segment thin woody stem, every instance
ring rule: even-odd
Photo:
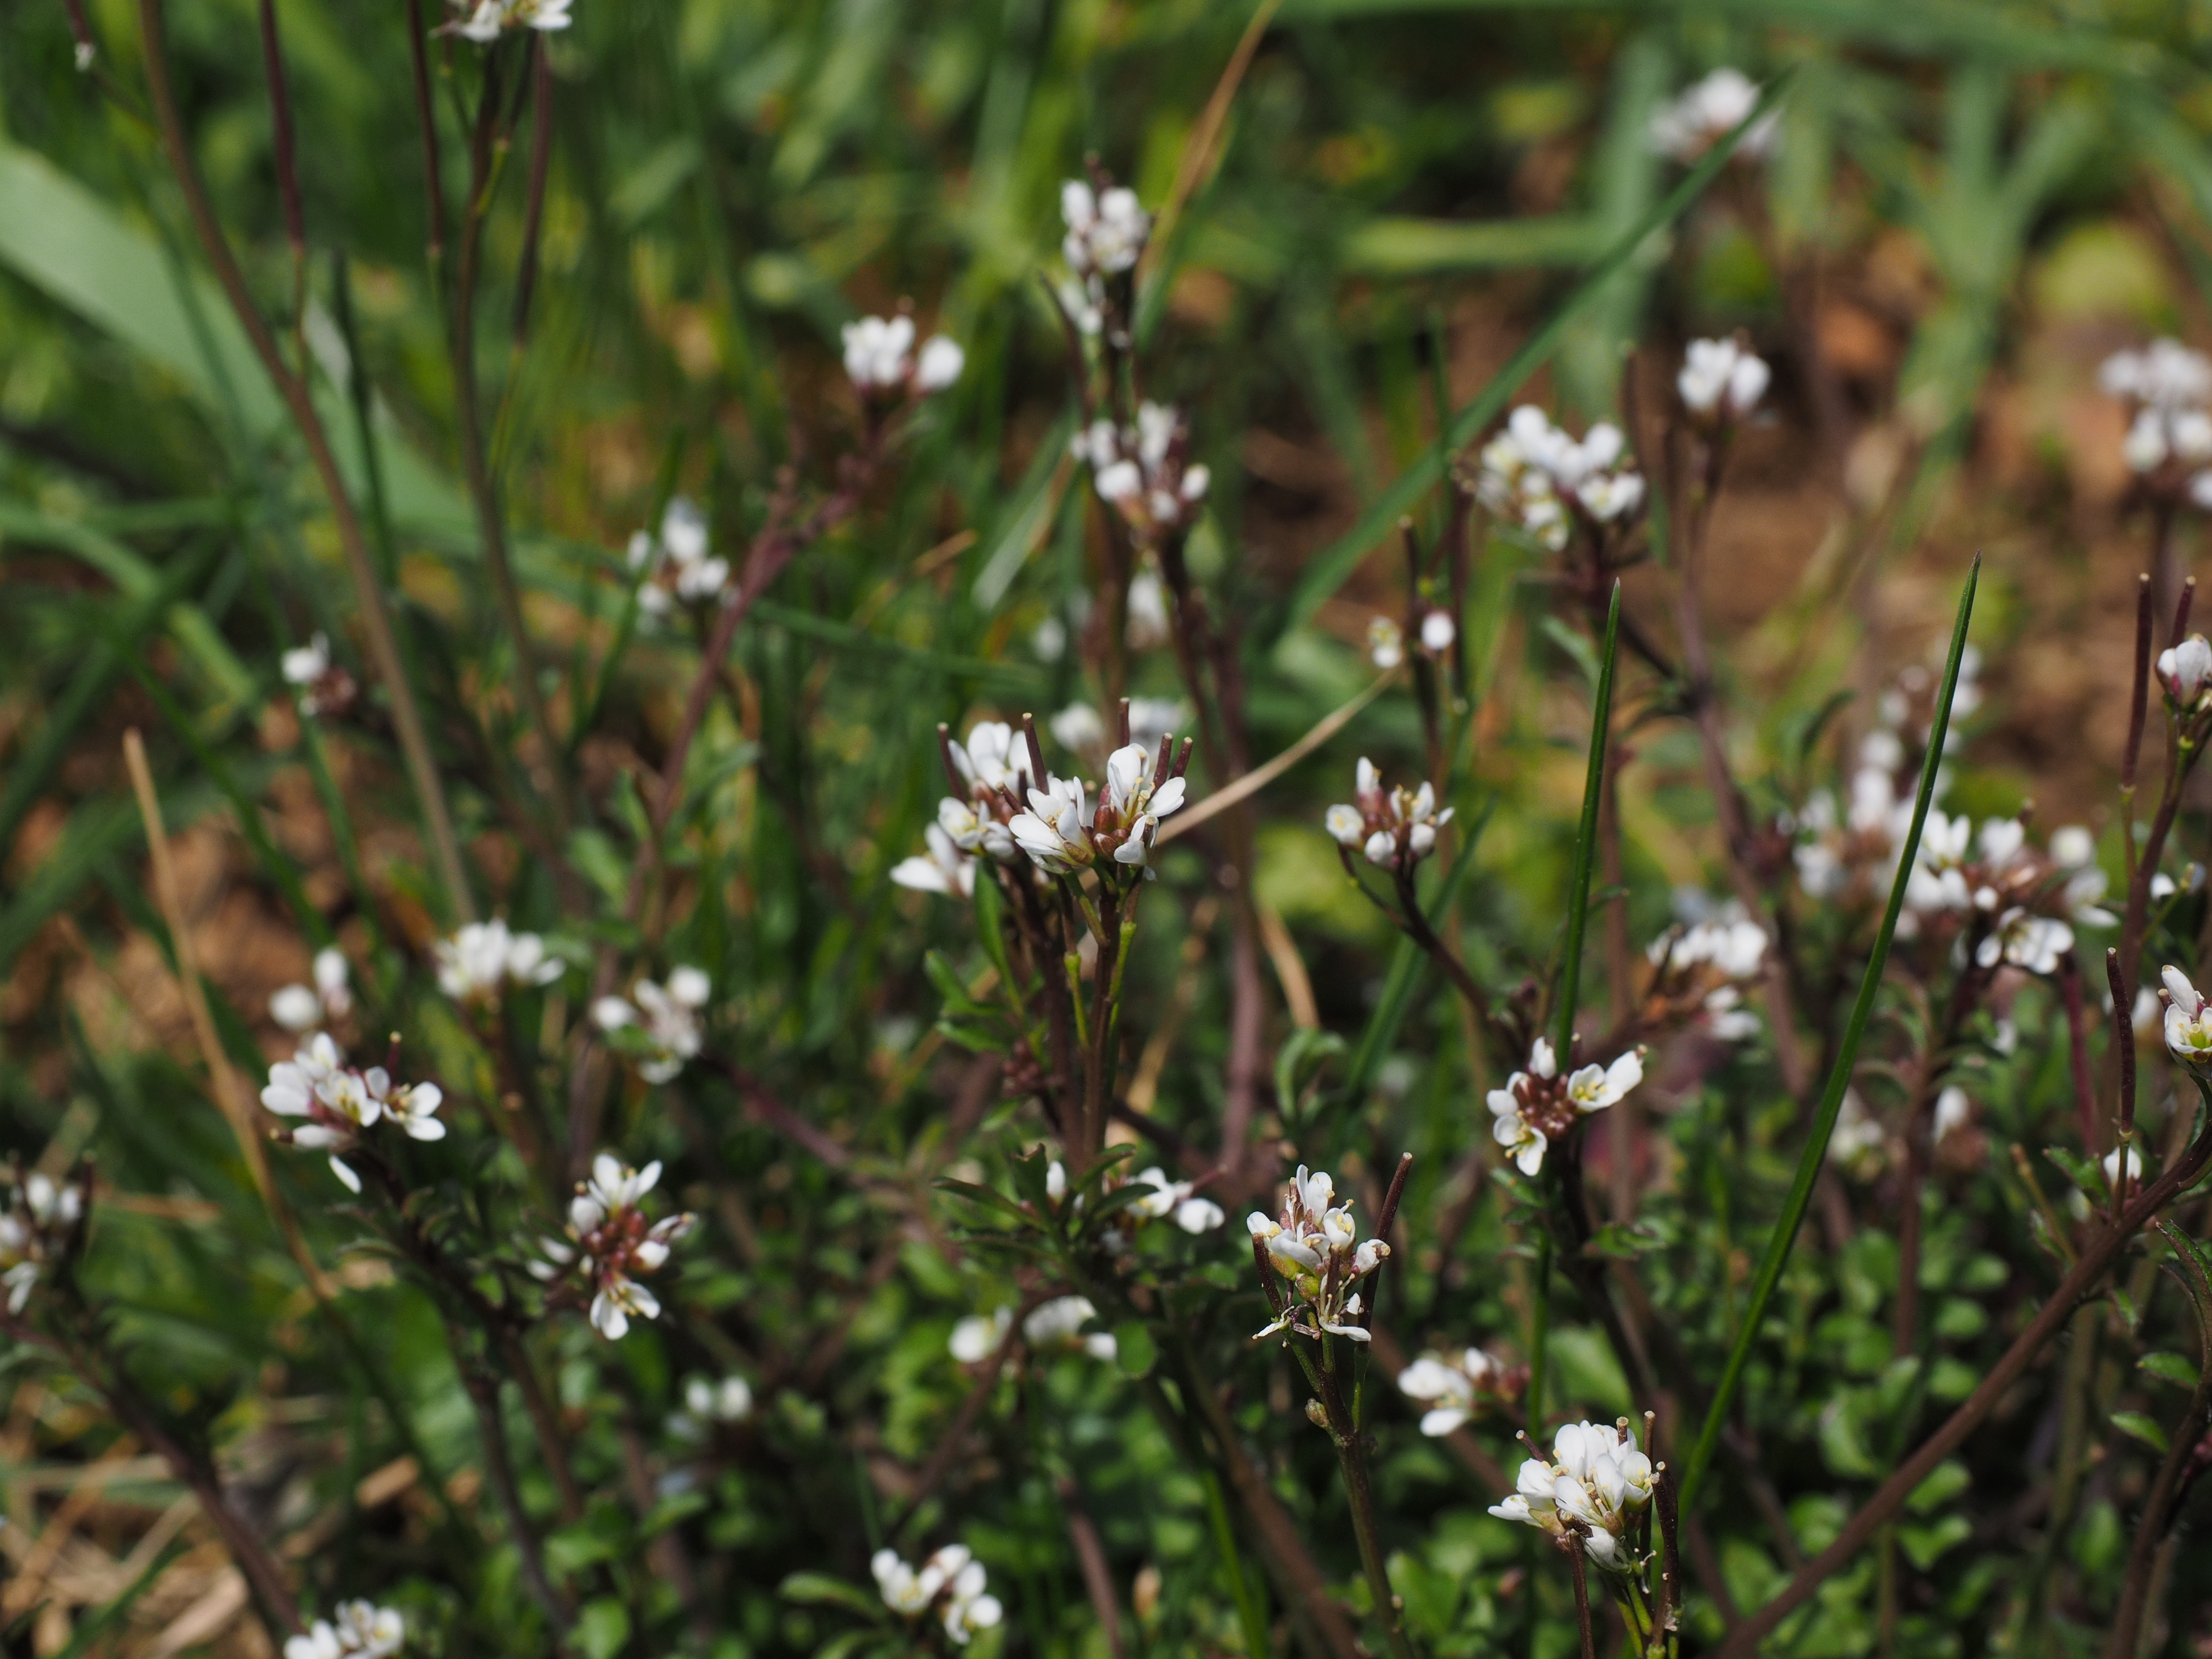
[[[137,0],[149,90],[166,159],[183,192],[196,234],[234,312],[301,435],[329,505],[361,611],[371,659],[390,700],[393,727],[419,805],[447,902],[459,921],[474,921],[475,908],[435,763],[404,666],[368,542],[306,381],[289,369],[228,246],[191,152],[169,70],[161,0]]]
[[[1587,1569],[1578,1534],[1562,1547],[1568,1556],[1575,1599],[1583,1659],[1595,1659],[1595,1634],[1587,1582]]]

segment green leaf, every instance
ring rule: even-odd
[[[786,1600],[804,1605],[838,1607],[873,1620],[882,1618],[883,1610],[879,1598],[871,1596],[847,1582],[823,1574],[802,1571],[787,1576],[778,1587],[778,1593]]]
[[[2111,1200],[2111,1190],[2105,1180],[2101,1168],[2096,1162],[2063,1146],[2053,1146],[2045,1148],[2045,1158],[2063,1172],[2094,1207],[2101,1207]]]
[[[1954,1514],[1926,1526],[1900,1526],[1897,1531],[1900,1545],[1915,1566],[1922,1571],[1929,1571],[1942,1555],[1972,1536],[1972,1525],[1966,1516]]]
[[[2166,1381],[2185,1388],[2194,1389],[2201,1378],[2198,1364],[2173,1352],[2153,1352],[2144,1355],[2137,1363],[2138,1368]]]
[[[2170,1443],[2166,1430],[2155,1420],[2143,1414],[2130,1412],[2114,1412],[2109,1420],[2112,1427],[2162,1454],[2167,1450]]]
[[[952,1193],[978,1205],[1003,1212],[1025,1226],[1032,1224],[1034,1218],[1012,1200],[988,1187],[947,1177],[939,1180],[935,1184],[939,1189]]]
[[[1953,1458],[1939,1464],[1907,1498],[1906,1506],[1911,1512],[1918,1515],[1929,1514],[1941,1508],[1967,1489],[1972,1484],[1971,1474],[1963,1462]]]
[[[606,1596],[589,1602],[581,1609],[572,1634],[574,1645],[586,1659],[611,1659],[628,1644],[632,1628],[629,1611],[619,1600]]]
[[[1585,782],[1562,955],[1555,1046],[1563,1076],[1572,1063],[1582,957],[1588,918],[1589,894],[1606,763],[1620,622],[1621,591],[1617,579],[1613,586],[1596,677]]]
[[[1924,829],[1948,733],[1981,565],[1978,553],[1972,562],[1958,608],[1912,816],[1887,904],[1806,1145],[1779,1218],[1768,1243],[1713,1401],[1684,1468],[1681,1503],[1687,1509],[1715,1451],[1765,1315],[1807,1212],[1872,1013]]]
[[[1116,1363],[1123,1373],[1132,1377],[1140,1378],[1150,1374],[1158,1360],[1157,1345],[1148,1328],[1142,1322],[1130,1321],[1116,1326],[1113,1333],[1116,1344]]]

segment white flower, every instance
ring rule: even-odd
[[[956,839],[937,823],[924,826],[927,854],[912,856],[900,861],[890,872],[893,883],[917,890],[964,896],[973,896],[975,861],[962,850]],[[962,804],[947,799],[945,805],[962,809]]]
[[[947,336],[937,335],[925,342],[916,362],[913,385],[920,392],[931,393],[945,389],[956,383],[964,368],[964,349]]]
[[[1179,410],[1148,400],[1139,404],[1134,427],[1120,427],[1102,417],[1075,434],[1069,442],[1071,456],[1091,468],[1096,492],[1118,513],[1146,546],[1194,522],[1210,485],[1210,474],[1205,466],[1186,464],[1187,432]]]
[[[1401,1372],[1397,1386],[1408,1398],[1432,1403],[1419,1420],[1421,1433],[1431,1437],[1446,1436],[1474,1417],[1481,1393],[1495,1393],[1504,1368],[1496,1358],[1480,1348],[1469,1347],[1458,1355],[1423,1354]]]
[[[1971,1101],[1963,1089],[1951,1085],[1940,1092],[1935,1105],[1931,1133],[1932,1141],[1938,1144],[1971,1122]]]
[[[690,1422],[701,1429],[714,1423],[738,1423],[751,1416],[754,1401],[751,1388],[744,1377],[731,1375],[716,1382],[698,1376],[688,1380],[684,1389],[685,1407]]]
[[[295,1033],[305,1033],[322,1022],[323,1012],[321,1001],[313,988],[304,984],[291,984],[283,987],[271,995],[269,1006],[270,1017],[280,1027]]]
[[[340,1604],[334,1621],[316,1620],[304,1634],[287,1638],[283,1659],[383,1659],[401,1650],[405,1637],[404,1620],[397,1609],[379,1607],[362,1599]]]
[[[1739,421],[1751,413],[1765,393],[1771,379],[1768,364],[1732,338],[1693,340],[1689,344],[1676,384],[1684,405],[1692,415],[1711,419]]]
[[[1638,1565],[1627,1533],[1631,1516],[1651,1501],[1655,1470],[1626,1418],[1614,1427],[1585,1422],[1563,1425],[1557,1432],[1553,1459],[1526,1459],[1518,1473],[1516,1493],[1489,1510],[1492,1515],[1542,1529],[1560,1539],[1576,1538],[1587,1556],[1602,1566],[1626,1572]]]
[[[1078,1347],[1096,1359],[1112,1361],[1117,1357],[1118,1345],[1110,1333],[1083,1333],[1082,1327],[1097,1316],[1097,1309],[1089,1299],[1079,1295],[1068,1295],[1048,1300],[1033,1310],[1023,1322],[1023,1335],[1031,1348]]]
[[[1069,750],[1079,752],[1088,752],[1102,747],[1106,738],[1106,727],[1103,718],[1097,709],[1087,704],[1073,704],[1052,716],[1048,724],[1055,740]]]
[[[1358,1280],[1375,1272],[1391,1252],[1379,1237],[1359,1242],[1349,1199],[1338,1206],[1330,1176],[1300,1165],[1283,1197],[1278,1219],[1255,1211],[1247,1216],[1248,1234],[1261,1245],[1281,1285],[1269,1286],[1271,1301],[1278,1309],[1276,1318],[1254,1335],[1256,1341],[1289,1328],[1316,1340],[1328,1333],[1364,1345],[1371,1337],[1359,1320],[1364,1310],[1361,1297],[1352,1288]]]
[[[2156,672],[2169,697],[2183,712],[2194,712],[2203,701],[2208,683],[2212,683],[2212,644],[2201,634],[2191,634],[2179,645],[2161,653],[2156,662]]]
[[[605,1339],[616,1341],[627,1333],[631,1318],[657,1319],[661,1308],[658,1298],[636,1279],[665,1265],[673,1245],[691,1231],[696,1218],[684,1212],[648,1224],[640,1204],[658,1182],[662,1165],[653,1161],[641,1170],[627,1166],[609,1152],[596,1156],[589,1181],[578,1184],[569,1206],[565,1240],[545,1239],[541,1245],[550,1264],[532,1268],[538,1277],[550,1282],[577,1272],[591,1294],[588,1320]]]
[[[1533,1042],[1528,1068],[1511,1073],[1504,1087],[1488,1091],[1486,1102],[1493,1116],[1493,1138],[1528,1176],[1538,1174],[1549,1144],[1569,1133],[1581,1118],[1615,1104],[1643,1081],[1643,1048],[1625,1051],[1608,1066],[1586,1065],[1562,1081],[1558,1075],[1557,1056],[1549,1041],[1540,1037]]]
[[[1433,655],[1439,655],[1449,649],[1456,637],[1456,627],[1449,613],[1441,609],[1431,609],[1424,615],[1421,621],[1419,636],[1422,648]]]
[[[1163,1170],[1156,1166],[1139,1171],[1133,1179],[1136,1183],[1150,1187],[1153,1191],[1129,1206],[1129,1212],[1140,1221],[1172,1216],[1177,1226],[1194,1236],[1221,1226],[1226,1216],[1219,1206],[1207,1198],[1194,1195],[1193,1182],[1170,1182]]]
[[[854,385],[865,392],[903,387],[912,369],[911,353],[916,331],[912,319],[903,315],[890,318],[869,316],[842,326],[844,365]]]
[[[284,650],[281,658],[281,670],[283,679],[290,685],[304,688],[313,685],[330,671],[331,659],[327,635],[319,631],[312,635],[309,645]]]
[[[2139,1148],[2130,1141],[2126,1149],[2126,1171],[2128,1186],[2132,1188],[2140,1185],[2146,1170],[2145,1162]],[[2116,1147],[2104,1157],[2101,1164],[2108,1189],[2121,1179],[2122,1151]]]
[[[1653,149],[1669,158],[1683,163],[1692,162],[1749,115],[1759,99],[1758,88],[1741,71],[1725,66],[1713,71],[1653,114],[1649,129]],[[1765,155],[1772,146],[1777,117],[1771,112],[1745,134],[1737,153],[1753,160]]]
[[[1134,192],[1125,187],[1110,187],[1099,193],[1086,181],[1070,179],[1061,185],[1061,212],[1067,229],[1062,243],[1063,258],[1078,278],[1120,273],[1135,266],[1151,230],[1151,216],[1140,208]]]
[[[1397,625],[1388,618],[1378,615],[1371,618],[1368,625],[1367,638],[1370,659],[1375,667],[1386,672],[1397,668],[1404,660],[1403,635]]]
[[[2100,369],[2099,384],[2107,394],[2152,408],[2165,410],[2197,409],[2212,401],[2212,361],[2172,338],[2160,338],[2141,351],[2123,350],[2107,358]]]
[[[2176,968],[2168,964],[2160,972],[2166,1003],[2162,1022],[2166,1045],[2175,1058],[2193,1070],[2212,1071],[2212,1013],[2187,976]]]
[[[673,1079],[702,1048],[703,1038],[699,1013],[709,999],[711,989],[707,975],[696,967],[679,967],[672,971],[665,988],[651,981],[639,981],[628,1000],[614,996],[602,997],[592,1005],[592,1018],[599,1029],[609,1033],[634,1030],[639,1034],[631,1046],[639,1054],[639,1073],[648,1083],[665,1083]]]
[[[1473,487],[1486,507],[1501,519],[1516,521],[1551,551],[1565,548],[1571,532],[1564,503],[1572,503],[1588,521],[1601,526],[1627,517],[1641,505],[1646,491],[1643,478],[1625,464],[1625,438],[1611,422],[1597,422],[1577,441],[1552,422],[1540,408],[1523,404],[1511,413],[1505,431],[1482,449]]]
[[[0,1287],[4,1287],[7,1310],[12,1316],[23,1312],[37,1284],[72,1248],[77,1226],[85,1213],[86,1194],[78,1182],[58,1181],[40,1171],[15,1176],[0,1187]]]
[[[1454,808],[1437,811],[1434,787],[1425,781],[1411,793],[1401,787],[1384,793],[1378,770],[1364,757],[1356,767],[1354,803],[1330,806],[1323,821],[1330,836],[1346,849],[1359,848],[1370,862],[1404,872],[1434,851],[1439,830],[1453,818]]]
[[[976,1632],[996,1626],[1004,1615],[999,1601],[987,1592],[987,1573],[966,1547],[956,1544],[943,1547],[927,1559],[919,1569],[907,1564],[890,1548],[879,1549],[871,1559],[871,1571],[886,1607],[908,1620],[917,1618],[942,1602],[940,1618],[948,1637],[957,1645],[966,1645]]]
[[[2055,974],[2074,945],[2074,932],[2064,921],[2033,915],[2018,906],[2004,912],[1993,930],[1984,938],[1977,951],[1977,963],[1986,969],[2000,962],[2039,975]]]
[[[536,987],[550,983],[566,971],[566,961],[548,952],[540,935],[511,932],[502,920],[465,925],[453,938],[438,941],[433,946],[441,991],[457,1000],[495,999],[509,987]]]
[[[726,597],[732,572],[727,558],[711,556],[708,526],[702,511],[687,497],[677,496],[668,502],[657,536],[641,532],[631,538],[627,562],[642,579],[637,595],[641,607],[654,616],[665,615],[677,600],[690,603]]]
[[[955,1323],[947,1345],[951,1356],[962,1364],[974,1364],[987,1358],[1002,1346],[1011,1325],[1011,1310],[1002,1307],[988,1316],[966,1316]]]

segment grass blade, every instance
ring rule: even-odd
[[[1740,1328],[1698,1437],[1685,1465],[1680,1493],[1685,1510],[1693,1499],[1745,1370],[1766,1304],[1774,1291],[1807,1211],[1876,997],[1927,818],[1942,756],[1981,565],[1976,554],[1960,599],[1909,830],[1884,916],[1810,1133],[1779,1218],[1757,1273]]]
[[[1571,1069],[1581,964],[1609,732],[1610,710],[1615,675],[1621,586],[1616,579],[1610,600],[1597,677],[1585,785],[1571,889],[1557,1014],[1557,1055],[1562,1075]]]
[[[1571,324],[1606,290],[1607,279],[1626,265],[1652,235],[1680,217],[1714,180],[1743,138],[1778,101],[1790,81],[1787,71],[1769,84],[1752,112],[1692,167],[1671,191],[1609,248],[1548,320],[1454,417],[1447,445],[1429,447],[1363,514],[1351,530],[1314,558],[1293,591],[1279,629],[1285,633],[1306,623],[1348,578],[1369,552],[1443,474],[1443,454],[1461,448],[1501,413],[1507,403],[1562,343]]]

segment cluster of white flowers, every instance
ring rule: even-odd
[[[1130,188],[1108,184],[1102,189],[1081,179],[1068,179],[1061,186],[1060,206],[1065,231],[1060,249],[1070,276],[1057,289],[1058,303],[1072,325],[1084,336],[1095,336],[1102,331],[1108,306],[1107,280],[1133,270],[1141,257],[1152,230],[1152,219]]]
[[[1619,427],[1600,421],[1577,441],[1533,404],[1514,410],[1504,430],[1481,448],[1471,486],[1480,502],[1498,519],[1516,524],[1548,550],[1560,551],[1567,545],[1576,517],[1601,528],[1626,519],[1644,503],[1645,483],[1626,458],[1626,441]]]
[[[1653,113],[1649,131],[1652,147],[1661,154],[1684,164],[1692,163],[1751,114],[1759,98],[1759,88],[1741,72],[1729,66],[1715,70]],[[1771,149],[1776,134],[1777,115],[1765,116],[1746,133],[1735,153],[1748,159],[1763,158]]]
[[[299,712],[307,718],[339,711],[350,702],[357,689],[350,675],[332,661],[328,635],[317,630],[307,646],[288,648],[281,654],[280,671],[286,684],[295,688]]]
[[[1615,1104],[1643,1081],[1643,1048],[1624,1052],[1607,1067],[1590,1063],[1561,1079],[1553,1046],[1540,1036],[1534,1041],[1528,1069],[1513,1073],[1504,1087],[1488,1091],[1486,1103],[1494,1117],[1493,1137],[1516,1161],[1525,1176],[1538,1174],[1549,1143],[1567,1134],[1582,1118]]]
[[[732,567],[726,558],[711,555],[708,526],[700,507],[687,497],[676,496],[665,507],[658,535],[641,529],[632,535],[627,551],[627,567],[640,578],[639,605],[649,616],[665,617],[678,601],[688,604],[728,598]]]
[[[2185,720],[2204,711],[2212,700],[2212,644],[2201,634],[2192,634],[2177,646],[2162,652],[2156,660],[2156,672],[2173,710]]]
[[[1479,1347],[1471,1346],[1455,1354],[1424,1353],[1401,1371],[1397,1381],[1400,1390],[1410,1399],[1431,1403],[1419,1421],[1422,1434],[1434,1437],[1448,1435],[1474,1418],[1480,1406],[1513,1393],[1514,1374],[1502,1361]]]
[[[1006,831],[1040,871],[1060,876],[1108,860],[1153,875],[1149,860],[1160,822],[1183,806],[1187,786],[1178,767],[1170,766],[1169,741],[1164,738],[1156,755],[1132,743],[1108,757],[1106,787],[1096,798],[1087,797],[1082,780],[1049,777],[1044,788],[1028,790],[1029,808],[1006,823]]]
[[[34,1171],[27,1176],[15,1174],[0,1191],[0,1291],[4,1291],[6,1309],[10,1316],[21,1314],[37,1282],[66,1254],[85,1212],[85,1192],[80,1185]]]
[[[1170,1218],[1182,1231],[1195,1236],[1219,1227],[1226,1218],[1224,1210],[1212,1200],[1196,1194],[1193,1181],[1171,1181],[1162,1169],[1154,1165],[1135,1174],[1133,1183],[1152,1189],[1131,1203],[1126,1212],[1136,1223]]]
[[[1939,676],[1924,665],[1906,667],[1876,703],[1876,724],[1862,740],[1842,807],[1827,790],[1816,791],[1783,826],[1795,839],[1793,856],[1801,884],[1809,896],[1823,900],[1838,899],[1856,885],[1886,887],[1893,877],[1911,823],[1917,779],[1917,759],[1930,733]],[[1960,722],[1979,708],[1983,696],[1978,679],[1980,653],[1971,645],[1963,651],[1946,739],[1946,751],[1960,740]],[[1948,786],[1948,773],[1939,769],[1933,799],[1940,804]]]
[[[1939,920],[1977,913],[1994,918],[1976,951],[1977,965],[1987,969],[2002,963],[2045,975],[2055,971],[2075,945],[2074,925],[2111,927],[2118,920],[2100,906],[2107,877],[2094,862],[2094,842],[2087,830],[2069,826],[2054,832],[2048,854],[2027,844],[2026,826],[2017,818],[1990,818],[1976,829],[1970,818],[1932,811],[1924,827],[1917,860],[1907,885],[1906,902],[1913,926],[1899,929],[1909,937]]]
[[[311,973],[313,984],[287,984],[271,994],[269,1005],[270,1018],[278,1026],[295,1034],[303,1034],[331,1020],[343,1019],[352,1009],[349,963],[341,951],[327,946],[313,957]]]
[[[2200,507],[2212,507],[2212,360],[2171,338],[2160,338],[2142,350],[2118,352],[2105,362],[2098,375],[2100,389],[2129,405],[2133,416],[2122,447],[2123,458],[2131,471],[2168,495],[2183,491]]]
[[[1488,1510],[1492,1516],[1537,1528],[1561,1540],[1577,1542],[1587,1558],[1607,1568],[1626,1572],[1638,1566],[1633,1540],[1626,1535],[1633,1516],[1650,1504],[1656,1470],[1626,1417],[1611,1427],[1586,1421],[1562,1425],[1555,1435],[1553,1458],[1530,1457],[1522,1463],[1516,1480],[1517,1492]]]
[[[360,1176],[339,1155],[358,1144],[365,1133],[380,1124],[395,1125],[410,1138],[426,1142],[444,1138],[447,1128],[435,1115],[442,1103],[442,1092],[435,1084],[396,1085],[381,1066],[362,1070],[346,1066],[337,1044],[325,1033],[316,1033],[289,1061],[274,1064],[260,1097],[264,1107],[279,1116],[306,1120],[297,1127],[283,1132],[281,1138],[304,1149],[331,1150],[330,1168],[356,1194],[362,1190]]]
[[[503,32],[525,27],[547,32],[561,31],[571,26],[571,0],[477,0],[471,9],[465,7],[465,16],[449,26],[451,32],[481,46],[495,41]]]
[[[540,935],[510,931],[503,920],[465,925],[453,938],[438,941],[433,946],[440,988],[447,996],[463,1001],[496,999],[507,987],[540,987],[557,980],[568,966],[562,958],[548,951]]]
[[[733,1425],[748,1419],[753,1412],[754,1398],[750,1385],[742,1376],[728,1376],[718,1382],[694,1376],[684,1385],[684,1409],[671,1416],[670,1430],[683,1439],[699,1440],[708,1437],[716,1425]]]
[[[648,1083],[665,1083],[678,1076],[685,1063],[698,1054],[704,1041],[700,1013],[711,998],[711,983],[706,973],[695,966],[678,966],[670,972],[665,987],[647,979],[635,983],[629,998],[604,996],[592,1004],[592,1018],[599,1030],[611,1035],[620,1033],[617,1043],[636,1056],[641,1074]]]
[[[1277,1317],[1254,1335],[1256,1341],[1287,1328],[1318,1340],[1324,1332],[1366,1344],[1370,1334],[1358,1322],[1364,1308],[1356,1282],[1376,1271],[1392,1252],[1380,1237],[1359,1241],[1349,1198],[1336,1206],[1331,1176],[1300,1165],[1283,1195],[1278,1219],[1255,1210],[1247,1218],[1248,1231],[1284,1285],[1264,1284]]]
[[[305,1633],[286,1639],[283,1659],[385,1659],[401,1651],[405,1643],[404,1622],[398,1609],[378,1607],[364,1599],[341,1603],[332,1621],[315,1620]]]
[[[1758,976],[1769,944],[1765,931],[1747,916],[1740,903],[1732,902],[1709,917],[1668,931],[1652,942],[1646,951],[1662,984],[1686,980],[1693,991],[1704,988],[1698,1006],[1714,1035],[1727,1042],[1743,1042],[1757,1036],[1759,1018],[1743,1005],[1741,986]]]
[[[1070,454],[1091,468],[1097,494],[1113,507],[1147,546],[1185,528],[1198,518],[1210,484],[1210,471],[1204,465],[1187,465],[1188,429],[1178,409],[1146,400],[1139,404],[1134,427],[1123,427],[1102,417],[1070,438]]]
[[[1024,744],[1008,723],[986,720],[972,726],[964,744],[943,735],[940,739],[950,772],[963,786],[965,797],[949,795],[940,799],[936,823],[925,828],[926,854],[904,859],[890,872],[894,883],[919,890],[966,896],[973,894],[975,855],[986,854],[1009,865],[1022,856],[1009,828],[1033,781]]]
[[[1753,411],[1771,382],[1769,365],[1734,338],[1692,340],[1686,348],[1684,365],[1678,374],[1677,387],[1685,408],[1700,422],[1717,425],[1742,421]]]
[[[911,318],[901,315],[887,318],[870,316],[843,325],[842,331],[844,368],[865,398],[911,392],[925,396],[947,388],[957,380],[964,367],[964,353],[960,345],[945,334],[932,336],[915,355],[916,328]]]
[[[1000,1602],[988,1592],[985,1570],[964,1545],[945,1545],[925,1559],[919,1569],[909,1565],[889,1547],[876,1552],[870,1566],[886,1607],[905,1618],[916,1619],[938,1607],[945,1632],[956,1645],[966,1646],[978,1632],[997,1626],[1004,1616]]]
[[[1401,787],[1384,791],[1378,770],[1364,757],[1356,767],[1354,803],[1333,805],[1325,813],[1324,828],[1347,855],[1357,850],[1372,864],[1404,872],[1434,851],[1438,830],[1451,820],[1455,809],[1437,811],[1434,787],[1425,780],[1412,793]]]
[[[658,1298],[636,1279],[665,1265],[672,1246],[693,1229],[696,1217],[682,1212],[654,1223],[647,1219],[640,1202],[658,1182],[663,1168],[657,1160],[639,1170],[627,1166],[611,1154],[603,1152],[595,1158],[590,1180],[578,1184],[569,1206],[565,1238],[541,1238],[540,1245],[548,1261],[531,1263],[532,1273],[549,1285],[576,1273],[590,1291],[589,1322],[609,1341],[624,1336],[633,1316],[655,1320],[661,1310]]]

